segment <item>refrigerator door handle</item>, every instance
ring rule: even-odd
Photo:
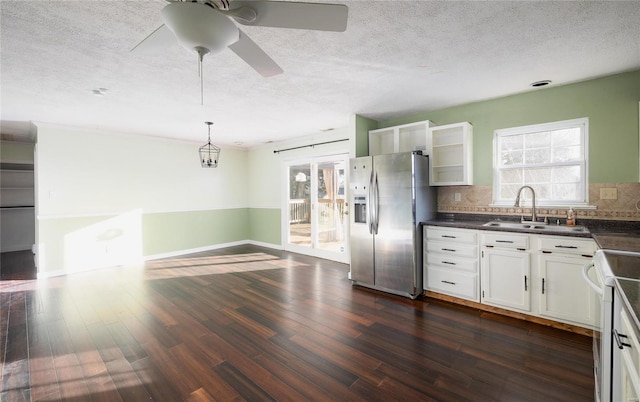
[[[374,234],[378,235],[379,215],[379,197],[378,180],[378,176],[376,171],[374,175],[373,192],[374,203],[373,210],[374,220],[373,224]]]
[[[370,234],[373,234],[373,218],[372,214],[373,208],[373,200],[372,195],[373,195],[372,191],[373,183],[374,172],[372,170],[370,177],[368,189],[368,194],[366,208],[367,217],[366,215],[368,229]]]

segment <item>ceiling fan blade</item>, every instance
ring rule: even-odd
[[[239,23],[245,25],[301,29],[342,32],[346,30],[348,13],[348,7],[340,4],[309,3],[274,1],[246,1],[238,0],[231,3],[231,8],[226,14],[230,15]],[[255,13],[255,19],[250,18],[252,13],[245,8],[252,9]]]
[[[239,34],[239,40],[228,47],[255,70],[264,77],[269,77],[283,73],[282,68],[272,59],[254,42],[243,32],[240,29]]]
[[[173,33],[167,26],[163,24],[131,49],[131,52],[136,51],[136,52],[147,53],[156,51],[160,49],[163,49],[177,42]]]

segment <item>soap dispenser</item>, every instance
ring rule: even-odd
[[[575,216],[574,212],[572,208],[569,208],[569,209],[567,213],[567,220],[566,222],[567,226],[575,226]]]

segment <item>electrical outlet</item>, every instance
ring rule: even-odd
[[[600,191],[600,199],[605,200],[616,200],[617,198],[617,188],[601,188]]]
[[[454,193],[454,201],[458,202],[461,201],[461,193]]]

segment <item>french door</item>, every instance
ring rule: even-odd
[[[284,180],[286,191],[283,208],[283,237],[286,250],[347,263],[349,259],[348,242],[348,229],[347,180],[348,154],[286,162],[284,166]]]

